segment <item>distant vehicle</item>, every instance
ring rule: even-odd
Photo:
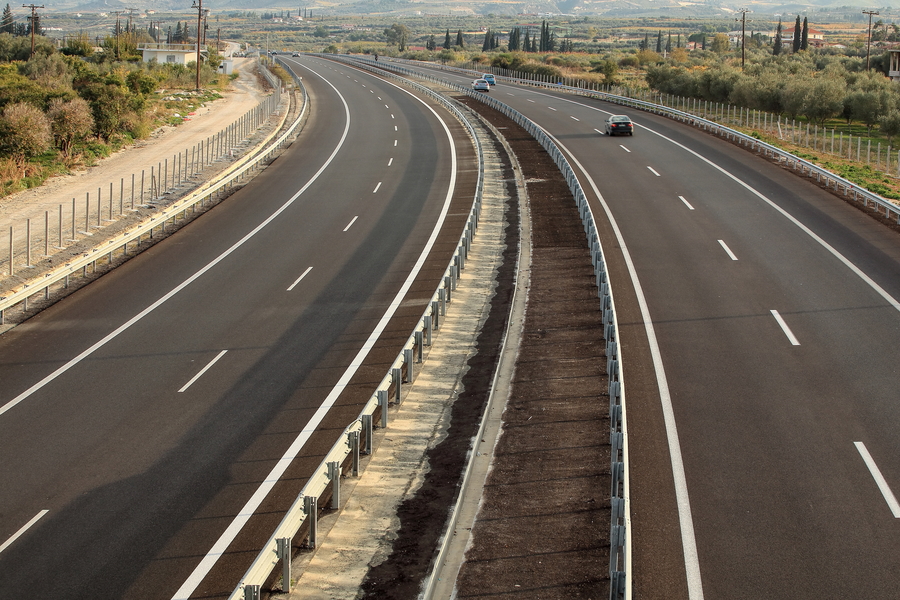
[[[271,51],[272,56],[273,55],[277,55],[277,52],[275,51]]]
[[[292,55],[294,57],[300,57],[299,52],[293,52]]]
[[[473,90],[489,92],[490,90],[490,84],[484,79],[477,79],[472,82],[472,86]]]
[[[629,117],[624,115],[612,115],[606,120],[605,129],[606,133],[611,136],[619,134],[633,135],[633,124]]]
[[[496,81],[494,75],[489,73],[486,73],[481,76],[481,78],[487,81],[489,85],[493,86],[496,85]]]

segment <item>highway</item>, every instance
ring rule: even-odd
[[[900,367],[897,362],[900,318],[900,236],[812,183],[731,144],[665,118],[608,103],[500,81],[489,93],[534,120],[555,138],[567,154],[589,196],[610,266],[620,329],[628,417],[635,597],[649,598],[895,598],[900,587],[900,509],[892,496],[900,491]],[[607,115],[625,113],[637,123],[633,138],[601,135]],[[473,77],[430,70],[431,74],[467,86]]]
[[[316,59],[291,60],[310,92],[312,116],[296,142],[265,171],[210,212],[107,275],[0,337],[0,579],[0,598],[118,598],[221,597],[229,594],[304,482],[345,425],[353,420],[418,320],[453,252],[474,194],[474,152],[455,120],[393,85],[366,74]]]

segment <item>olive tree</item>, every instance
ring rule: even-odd
[[[31,104],[24,102],[19,102],[5,106],[0,121],[0,142],[5,153],[14,158],[20,166],[24,165],[25,160],[44,152],[50,147],[52,140],[50,123],[43,111]]]
[[[56,98],[51,101],[47,114],[51,126],[51,130],[57,146],[65,156],[69,156],[75,143],[89,136],[93,132],[94,122],[90,105],[83,98],[76,98],[68,101],[62,98]]]

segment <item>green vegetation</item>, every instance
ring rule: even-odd
[[[93,161],[124,145],[148,136],[154,128],[165,123],[176,124],[184,120],[180,117],[210,100],[221,97],[215,89],[181,94],[176,90],[193,90],[196,83],[195,65],[142,63],[137,44],[154,41],[148,33],[135,31],[104,37],[96,48],[85,34],[70,36],[58,50],[51,40],[35,35],[35,54],[31,54],[31,36],[1,31],[0,36],[0,196],[42,183],[47,177]],[[208,87],[218,85],[217,65],[220,57],[214,56],[201,67],[201,85]]]

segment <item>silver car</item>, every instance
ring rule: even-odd
[[[472,86],[473,90],[489,92],[490,90],[490,86],[488,82],[484,79],[477,79],[472,82]]]

